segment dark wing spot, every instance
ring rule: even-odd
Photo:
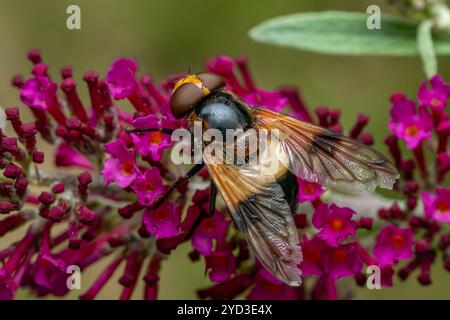
[[[332,138],[334,139],[338,137],[334,135],[329,136],[329,132],[325,134],[321,134],[321,135],[314,136],[313,143],[314,148],[323,150],[326,153],[330,156],[334,156],[335,152],[334,147],[330,144],[325,141],[330,140],[330,136]]]
[[[381,165],[385,163],[387,161],[384,159],[376,159],[378,160],[374,160],[373,163],[373,164],[377,165]]]
[[[339,133],[332,131],[326,131],[322,134],[318,135],[318,137],[325,138],[341,139],[342,136],[343,138],[343,135]]]

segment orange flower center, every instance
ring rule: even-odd
[[[447,201],[443,199],[439,199],[438,201],[437,199],[436,208],[443,214],[447,214],[450,208],[450,203]]]
[[[160,220],[165,220],[167,216],[166,213],[166,211],[161,209],[159,210],[157,210],[155,214],[156,218]]]
[[[305,260],[311,261],[312,262],[318,262],[320,259],[320,251],[315,248],[306,248],[305,253],[304,251]]]
[[[406,129],[406,134],[409,136],[414,136],[418,134],[419,132],[419,128],[415,125],[413,125],[407,128]]]
[[[147,192],[151,192],[154,191],[156,186],[152,182],[148,182],[145,186],[145,188]]]
[[[339,231],[343,229],[344,225],[344,223],[342,219],[338,218],[333,218],[330,223],[331,227],[334,231]]]
[[[153,145],[157,145],[161,143],[164,137],[162,133],[158,131],[156,132],[151,132],[148,134],[149,142]]]
[[[347,253],[343,250],[336,250],[333,254],[333,260],[338,263],[344,263],[347,259]]]
[[[402,235],[396,234],[392,236],[391,240],[391,244],[393,248],[398,249],[404,246],[405,242],[405,240]]]
[[[208,231],[213,231],[215,227],[214,224],[214,222],[212,218],[208,218],[210,219],[205,219],[203,223],[204,228]]]
[[[269,281],[267,281],[265,285],[265,287],[266,291],[271,292],[276,292],[280,290],[280,286],[277,284],[273,283]]]
[[[310,183],[308,184],[304,187],[304,190],[305,194],[312,195],[314,193],[315,187],[314,189],[314,184]]]
[[[121,170],[123,174],[128,176],[128,175],[132,174],[134,168],[133,163],[131,160],[126,160],[128,161],[124,161],[121,165]]]
[[[441,105],[441,101],[435,98],[433,98],[430,103],[431,105],[432,106],[437,107]]]

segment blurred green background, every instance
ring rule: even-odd
[[[210,0],[136,0],[130,1],[112,0],[50,1],[0,0],[0,106],[19,106],[17,91],[10,86],[10,77],[15,73],[29,74],[30,65],[26,58],[26,51],[33,47],[40,48],[45,60],[50,66],[50,71],[56,76],[60,67],[69,64],[74,67],[75,79],[81,84],[82,73],[92,68],[103,74],[113,60],[121,56],[135,57],[140,65],[140,72],[150,72],[156,80],[161,80],[168,74],[187,70],[190,64],[194,71],[201,71],[204,59],[219,54],[247,56],[258,86],[272,90],[280,85],[292,84],[300,87],[302,95],[309,106],[325,105],[343,109],[343,125],[348,130],[359,112],[364,112],[372,116],[368,130],[374,133],[377,147],[384,151],[383,138],[387,133],[388,107],[388,96],[395,91],[402,91],[413,97],[424,77],[419,58],[361,57],[348,57],[319,55],[259,44],[251,41],[247,35],[249,29],[265,20],[276,16],[298,12],[329,10],[365,11],[370,4],[379,4],[383,13],[393,12],[387,1],[365,0]],[[187,257],[188,247],[180,247],[163,266],[161,285],[161,298],[195,298],[195,289],[209,284],[203,273],[203,262],[191,263]],[[375,291],[364,289],[358,291],[357,298],[450,298],[450,277],[441,270],[441,263],[437,261],[433,285],[425,288],[417,285],[413,276],[409,281],[394,288]],[[74,3],[81,7],[81,30],[66,30],[66,7]],[[446,80],[450,80],[450,57],[439,57],[439,70]],[[103,291],[99,298],[115,298],[120,294],[113,280]],[[85,273],[85,279],[90,279],[100,271],[99,266]],[[81,93],[85,99],[88,92],[80,85]],[[136,298],[142,291],[138,288]],[[19,297],[27,297],[23,292]]]

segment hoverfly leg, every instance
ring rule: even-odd
[[[204,163],[200,163],[193,166],[184,176],[180,177],[168,188],[166,192],[155,201],[150,207],[150,209],[156,209],[161,205],[165,202],[164,201],[168,198],[172,191],[176,189],[180,184],[187,180],[188,180],[198,173],[204,166]]]
[[[209,211],[207,215],[208,217],[212,217],[214,215],[215,211],[217,194],[217,188],[213,181],[211,181],[210,194],[210,200]]]
[[[203,210],[201,210],[196,219],[187,233],[185,234],[183,239],[186,240],[190,238],[193,234],[197,228],[205,218],[208,218],[208,213],[207,213]]]
[[[136,128],[128,127],[124,129],[126,133],[135,133],[152,132],[156,132],[158,131],[165,134],[170,135],[172,134],[174,130],[173,129],[163,128]]]

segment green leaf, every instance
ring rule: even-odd
[[[385,55],[410,56],[419,54],[416,39],[417,26],[396,17],[381,14],[381,29],[371,30],[367,28],[367,18],[371,15],[362,13],[352,12],[327,11],[321,12],[303,13],[279,17],[266,21],[250,30],[249,34],[252,39],[260,42],[284,46],[321,53],[348,55]],[[434,36],[435,49],[437,54],[450,54],[450,41],[442,36]]]
[[[417,32],[417,43],[419,52],[421,57],[422,63],[426,76],[429,78],[433,77],[437,72],[437,62],[436,55],[434,50],[432,33],[432,29],[433,23],[430,21],[423,21],[419,26]]]

